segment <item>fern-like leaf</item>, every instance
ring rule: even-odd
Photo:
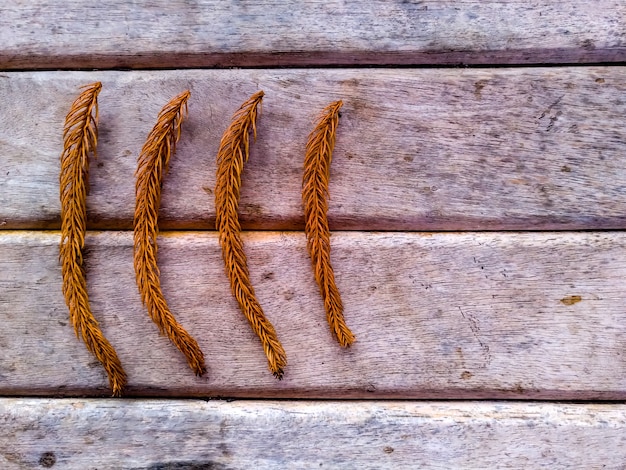
[[[256,139],[256,126],[257,110],[265,93],[259,91],[248,99],[234,115],[230,124],[222,137],[217,157],[217,171],[215,193],[216,219],[216,227],[219,232],[219,239],[222,249],[223,257],[232,292],[251,327],[261,340],[269,367],[275,377],[281,379],[287,362],[286,355],[273,326],[266,317],[255,295],[254,289],[250,281],[246,257],[241,236],[241,228],[238,217],[238,211],[242,172],[249,155],[249,135],[250,129]]]
[[[164,174],[167,170],[170,158],[180,137],[182,122],[186,116],[189,91],[185,91],[174,98],[164,106],[141,151],[136,172],[136,205],[134,219],[134,264],[137,283],[143,304],[147,307],[148,313],[162,334],[166,335],[185,356],[190,368],[199,376],[205,373],[206,369],[203,354],[197,342],[176,320],[169,308],[161,289],[160,280],[160,273],[157,262],[158,213]]]
[[[97,97],[102,87],[100,81],[87,86],[75,101],[66,117],[63,136],[64,148],[61,158],[60,185],[61,215],[61,232],[60,255],[63,283],[63,292],[69,311],[70,320],[77,336],[82,338],[87,348],[104,366],[114,396],[120,396],[127,380],[126,374],[114,349],[104,336],[91,310],[86,285],[86,278],[83,263],[83,254],[86,230],[86,199],[88,187],[89,153],[96,155],[98,111]]]
[[[341,346],[348,347],[355,341],[355,337],[346,324],[343,313],[343,307],[330,259],[330,231],[327,217],[328,209],[328,192],[330,173],[330,166],[336,138],[336,132],[339,120],[339,111],[342,105],[342,101],[338,101],[331,104],[324,109],[316,126],[309,136],[306,148],[303,179],[302,194],[305,216],[305,229],[307,240],[307,246],[312,262],[315,278],[319,286],[324,303],[328,322],[331,330]]]

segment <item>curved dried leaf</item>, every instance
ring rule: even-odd
[[[226,269],[233,294],[237,301],[241,310],[252,328],[261,340],[269,367],[275,377],[281,379],[287,362],[285,352],[270,321],[266,317],[255,295],[254,289],[250,281],[246,257],[241,236],[241,228],[238,217],[238,211],[242,172],[249,155],[249,133],[251,129],[255,139],[257,110],[265,93],[259,91],[243,104],[234,115],[230,124],[222,137],[217,157],[217,171],[215,193],[216,223]]]
[[[97,98],[102,86],[100,81],[84,87],[85,89],[75,101],[66,117],[63,134],[64,148],[61,158],[60,185],[61,215],[61,233],[60,254],[63,282],[63,292],[69,311],[70,320],[77,335],[83,339],[87,348],[103,365],[107,373],[114,396],[120,396],[127,380],[125,372],[114,349],[104,336],[90,308],[86,285],[86,278],[83,266],[83,253],[86,229],[86,199],[88,188],[89,154],[96,154],[98,110]]]
[[[305,229],[307,240],[307,246],[312,262],[315,278],[319,286],[324,303],[328,322],[332,332],[342,347],[348,347],[355,341],[355,337],[346,324],[343,313],[343,305],[335,280],[334,273],[330,259],[330,231],[327,217],[328,207],[328,192],[332,154],[334,148],[339,117],[339,110],[343,104],[341,100],[331,104],[324,109],[316,126],[309,136],[306,147],[303,180],[302,194],[305,216]]]
[[[168,307],[160,285],[160,274],[157,262],[158,213],[164,174],[167,170],[170,158],[174,152],[181,133],[181,127],[187,111],[187,102],[190,95],[190,91],[185,91],[174,98],[164,106],[158,117],[157,122],[148,137],[139,156],[136,174],[136,205],[134,217],[134,264],[137,283],[143,304],[147,307],[148,313],[161,332],[167,336],[185,356],[190,368],[199,376],[206,372],[204,356],[196,340],[178,323]]]

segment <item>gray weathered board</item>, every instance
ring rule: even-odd
[[[338,285],[343,294],[347,320],[358,340],[350,350],[342,350],[331,337],[302,234],[273,232],[247,233],[245,240],[252,277],[259,298],[287,351],[289,363],[283,381],[276,381],[268,370],[262,348],[231,296],[215,232],[169,232],[160,237],[160,262],[164,292],[179,321],[197,338],[207,358],[207,377],[195,377],[178,351],[159,333],[140,304],[132,267],[132,234],[128,232],[99,232],[88,236],[86,262],[93,310],[129,373],[128,395],[347,398],[447,398],[626,399],[626,288],[626,235],[620,232],[550,233],[382,233],[340,232],[331,237]],[[105,371],[74,336],[61,292],[58,250],[59,232],[6,232],[0,236],[0,309],[4,316],[0,333],[0,395],[108,395]]]
[[[138,155],[161,107],[177,93],[190,88],[189,117],[165,182],[161,213],[162,229],[211,229],[214,225],[215,158],[220,139],[238,105],[259,89],[266,91],[258,133],[244,176],[241,211],[244,227],[254,229],[302,229],[301,184],[305,142],[321,109],[333,100],[343,99],[344,104],[331,173],[330,221],[333,229],[380,230],[456,230],[621,229],[626,227],[626,125],[626,67],[411,70],[314,69],[300,70],[242,70],[4,73],[0,75],[0,102],[12,105],[0,107],[0,153],[3,159],[0,175],[0,228],[60,228],[58,178],[64,118],[81,85],[101,80],[99,157],[90,170],[89,223],[90,228],[131,229],[134,206],[134,174]]]
[[[619,1],[387,1],[309,0],[305,2],[218,0],[101,1],[21,0],[0,4],[0,377],[0,469],[40,468],[180,470],[266,468],[476,468],[625,469],[626,409],[622,403],[593,404],[593,400],[626,400],[626,233],[626,217],[626,3]],[[128,399],[89,398],[109,395],[105,373],[72,332],[60,287],[58,174],[63,119],[82,84],[102,80],[99,160],[92,163],[86,265],[93,310],[129,372]],[[180,354],[157,330],[140,304],[132,268],[133,173],[140,148],[164,102],[188,87],[192,91],[188,119],[164,186],[159,254],[164,291],[177,318],[201,342],[209,369],[205,378],[194,377]],[[240,103],[259,89],[266,91],[258,136],[244,175],[241,215],[244,234],[253,284],[287,351],[289,363],[282,383],[269,374],[260,346],[231,297],[213,227],[215,156],[220,136]],[[331,177],[332,255],[349,322],[359,341],[349,350],[341,350],[331,337],[306,253],[300,196],[303,148],[319,110],[336,98],[344,101]],[[195,400],[215,396],[246,397],[240,401]],[[486,65],[491,68],[427,68],[461,64]]]
[[[0,464],[4,470],[31,468],[161,470],[309,469],[313,468],[334,469],[499,469],[548,468],[552,470],[589,469],[622,469],[626,458],[626,409],[625,405],[482,402],[351,402],[148,400],[22,399],[0,399]]]
[[[444,1],[440,0],[418,1],[394,0],[375,1],[317,0],[302,2],[269,0],[253,1],[193,0],[154,0],[141,4],[118,0],[87,2],[60,0],[31,0],[4,3],[0,10],[0,69],[44,68],[179,67],[270,66],[452,64],[526,64],[624,61],[626,57],[626,5],[620,0],[519,1],[503,0]]]

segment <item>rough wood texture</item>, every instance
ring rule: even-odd
[[[163,290],[182,325],[198,340],[206,356],[208,374],[200,379],[190,374],[182,356],[158,332],[141,307],[132,267],[132,234],[124,232],[105,232],[88,235],[86,262],[93,311],[124,364],[129,380],[128,394],[146,396],[208,396],[358,398],[475,398],[626,399],[626,323],[624,319],[626,264],[626,234],[606,232],[578,233],[367,234],[344,232],[332,236],[334,266],[345,306],[345,316],[358,340],[348,351],[338,347],[327,329],[324,308],[311,272],[304,234],[265,232],[244,234],[252,278],[261,304],[283,342],[289,362],[281,383],[268,374],[262,348],[230,294],[215,232],[167,233],[159,239]],[[0,238],[0,276],[2,324],[0,331],[0,395],[108,395],[105,372],[73,335],[61,293],[58,259],[58,232],[5,232]]]
[[[0,422],[3,432],[0,438],[0,464],[5,470],[48,467],[68,469],[117,468],[138,470],[195,469],[293,469],[326,468],[357,469],[509,469],[530,468],[571,469],[622,468],[626,455],[626,405],[523,404],[507,403],[311,402],[156,400],[82,400],[0,399]]]
[[[527,64],[626,61],[626,6],[619,0],[575,0],[555,2],[548,0],[529,2],[509,1],[353,1],[335,0],[296,2],[269,0],[250,2],[211,0],[155,0],[139,5],[122,0],[106,0],[95,3],[69,2],[60,0],[29,0],[16,6],[9,3],[0,10],[0,69],[42,68],[199,67],[388,64]]]
[[[0,229],[59,229],[58,178],[63,118],[80,85],[102,80],[100,160],[93,165],[88,209],[90,230],[132,228],[135,159],[163,101],[190,87],[190,119],[164,189],[161,229],[205,230],[214,226],[213,191],[217,145],[231,115],[245,97],[262,88],[266,93],[258,143],[253,146],[241,199],[244,229],[303,229],[300,189],[304,145],[320,108],[334,99],[345,101],[331,178],[330,222],[333,230],[523,230],[626,229],[626,84],[626,3],[617,1],[379,1],[309,0],[305,2],[188,0],[71,2],[56,0],[27,0],[0,7]],[[163,287],[178,318],[206,350],[209,372],[205,378],[193,378],[181,357],[144,314],[134,282],[131,232],[90,232],[87,238],[87,274],[93,308],[130,374],[129,396],[157,397],[531,399],[626,400],[626,288],[626,232],[553,233],[334,233],[332,257],[348,320],[359,341],[346,352],[333,343],[310,267],[303,233],[252,232],[244,234],[254,285],[286,348],[289,360],[284,381],[277,383],[267,373],[261,346],[230,296],[215,232],[167,232],[160,238]],[[31,399],[6,396],[107,396],[106,373],[74,337],[62,296],[58,250],[59,232],[0,232],[0,396],[0,468],[122,468],[134,470],[272,468],[623,468],[626,457],[626,406],[487,402],[361,402]],[[584,67],[502,69],[259,69],[265,67],[397,65],[533,65],[586,63]],[[233,67],[254,67],[247,70],[191,70],[124,72],[14,72],[10,70]]]
[[[241,206],[243,228],[304,229],[300,194],[305,143],[320,110],[331,100],[344,99],[331,174],[330,229],[389,230],[437,230],[626,228],[626,130],[625,67],[582,67],[578,68],[358,70],[248,70],[120,72],[52,72],[0,74],[0,102],[12,105],[0,107],[0,154],[3,158],[3,170],[0,174],[0,228],[59,228],[58,177],[62,121],[80,85],[101,79],[99,159],[92,167],[88,212],[90,228],[132,228],[136,156],[163,102],[182,90],[191,89],[188,120],[164,187],[160,222],[163,229],[204,229],[214,226],[215,157],[221,135],[241,101],[260,88],[266,91],[257,139],[245,170]]]

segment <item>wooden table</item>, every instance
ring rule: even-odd
[[[5,1],[0,16],[0,468],[140,469],[353,468],[364,469],[623,468],[626,458],[626,182],[626,5],[619,1],[312,1],[305,2],[181,0],[75,2],[64,0]],[[110,399],[105,371],[73,334],[62,294],[58,254],[60,215],[58,180],[64,118],[81,85],[101,80],[98,160],[91,165],[86,266],[92,308],[130,376],[124,399]],[[159,258],[164,292],[176,317],[199,342],[207,357],[208,375],[194,378],[181,354],[156,329],[141,304],[132,268],[133,175],[141,146],[166,100],[190,88],[189,116],[163,188]],[[268,372],[262,349],[230,294],[214,227],[215,156],[221,136],[237,106],[259,89],[266,91],[257,136],[244,176],[241,215],[252,283],[287,352],[289,364],[280,383]],[[300,192],[305,142],[322,107],[339,98],[344,102],[331,172],[332,257],[348,322],[359,340],[350,350],[341,350],[331,337],[306,250]]]

